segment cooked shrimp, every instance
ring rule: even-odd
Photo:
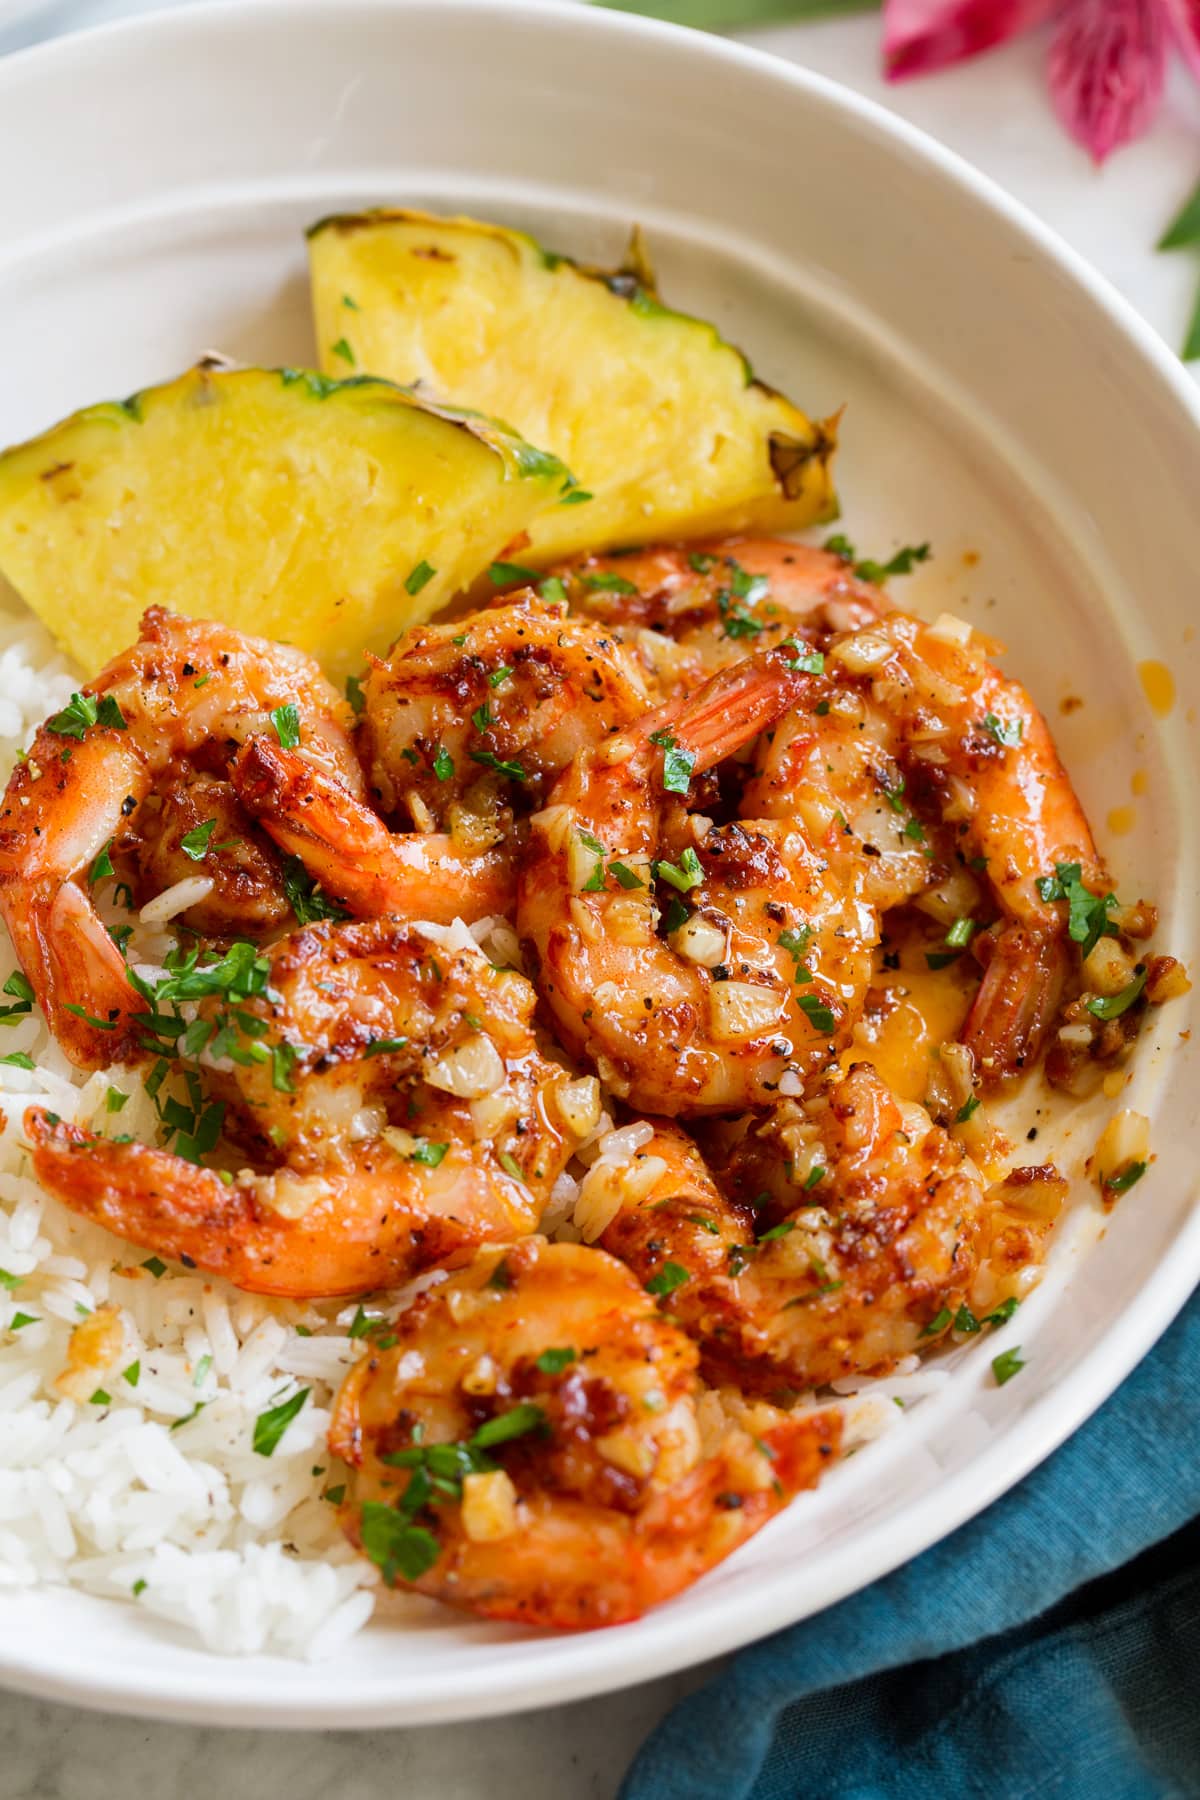
[[[715,828],[691,843],[671,792],[748,741],[803,693],[812,676],[798,672],[787,650],[762,652],[717,675],[689,701],[676,703],[575,762],[561,777],[548,806],[533,818],[519,886],[518,925],[540,993],[566,1041],[593,1062],[605,1081],[633,1105],[671,1114],[760,1105],[832,1058],[848,1033],[854,997],[868,980],[874,916],[845,902],[800,834],[774,824]]]
[[[166,994],[209,992],[188,1035],[189,1046],[219,1066],[209,1075],[213,1094],[189,1123],[189,1154],[196,1160],[223,1124],[251,1153],[253,1165],[222,1174],[168,1150],[95,1137],[34,1108],[26,1117],[36,1175],[63,1203],[149,1250],[184,1258],[255,1292],[317,1297],[394,1285],[466,1246],[514,1238],[533,1230],[557,1173],[600,1113],[595,1081],[578,1081],[539,1052],[530,1026],[536,998],[523,976],[495,970],[476,952],[446,950],[396,921],[319,925],[299,931],[253,963],[192,964],[155,1000],[155,1016],[166,1014]]]
[[[186,924],[207,937],[263,936],[283,929],[294,917],[281,880],[279,860],[269,840],[249,821],[228,779],[201,773],[184,763],[169,766],[136,814],[136,823],[117,850],[116,861],[121,874],[127,871],[138,905],[198,874],[212,884],[208,896],[187,908]]]
[[[1080,864],[1083,884],[1098,894],[1106,887],[1104,871],[1085,816],[1042,717],[1021,684],[1001,674],[988,659],[986,642],[952,619],[929,625],[897,612],[863,629],[832,638],[826,648],[824,712],[791,713],[760,752],[759,765],[742,798],[745,811],[802,821],[816,845],[844,871],[864,898],[885,909],[933,889],[926,906],[948,926],[957,914],[974,934],[999,911],[999,927],[976,938],[976,951],[986,970],[963,1032],[984,1084],[1018,1073],[1035,1060],[1058,1008],[1070,965],[1064,905],[1042,895],[1058,864]],[[955,903],[939,910],[939,895]]]
[[[369,782],[388,817],[404,810],[419,831],[438,825],[476,835],[515,801],[526,810],[542,801],[547,786],[583,749],[630,724],[652,704],[639,668],[614,632],[588,620],[568,617],[564,603],[549,606],[527,591],[509,597],[506,605],[458,619],[407,630],[384,661],[374,661],[363,684],[362,752]],[[503,822],[493,825],[493,840],[503,834]]]
[[[856,579],[851,568],[839,555],[780,539],[729,538],[700,544],[654,546],[643,550],[580,557],[547,571],[552,581],[561,582],[573,610],[621,632],[641,658],[649,676],[666,690],[695,688],[718,668],[743,657],[748,649],[767,648],[798,632],[818,646],[827,632],[854,629],[881,616],[887,604],[880,590]]]
[[[511,910],[516,874],[506,845],[438,832],[392,833],[373,810],[338,781],[263,735],[248,740],[232,765],[231,776],[241,804],[286,855],[297,857],[323,890],[357,916],[371,918],[389,915],[447,924],[457,917],[470,921]]]
[[[693,1143],[676,1128],[661,1124],[627,1171],[593,1170],[580,1197],[585,1219],[611,1216],[598,1241],[664,1294],[663,1305],[701,1345],[704,1376],[758,1392],[812,1388],[852,1374],[881,1373],[944,1335],[975,1274],[984,1233],[985,1198],[979,1175],[962,1150],[919,1106],[896,1102],[868,1064],[857,1064],[816,1100],[781,1104],[771,1113],[717,1131],[713,1176]]]
[[[111,1064],[137,1055],[139,999],[129,986],[122,958],[101,920],[85,877],[136,818],[139,809],[167,767],[181,758],[219,774],[239,741],[270,726],[272,714],[286,707],[284,728],[298,733],[299,753],[361,794],[361,775],[347,735],[349,710],[310,659],[295,650],[207,622],[181,619],[156,608],[146,613],[138,643],[117,658],[62,712],[42,726],[27,757],[12,774],[0,814],[0,912],[51,1027],[72,1060],[82,1066]],[[219,853],[201,850],[205,863]]]
[[[792,1417],[765,1406],[750,1410],[745,1423],[721,1422],[714,1395],[701,1402],[694,1347],[620,1264],[599,1251],[532,1238],[509,1250],[481,1249],[469,1265],[420,1295],[388,1329],[392,1347],[370,1353],[350,1372],[335,1407],[329,1443],[355,1470],[353,1497],[342,1510],[346,1532],[381,1568],[386,1579],[491,1617],[565,1630],[626,1622],[676,1594],[737,1548],[803,1488],[813,1485],[840,1442],[840,1417],[833,1411]]]

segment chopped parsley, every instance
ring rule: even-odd
[[[516,584],[525,585],[536,585],[540,578],[537,572],[525,566],[510,562],[499,561],[492,564],[488,571],[488,576],[493,585],[499,587]]]
[[[687,922],[691,915],[687,907],[676,897],[672,897],[667,909],[664,921],[664,932],[669,937],[673,935]]]
[[[981,1104],[979,1096],[972,1094],[960,1107],[955,1114],[954,1121],[957,1125],[965,1123],[970,1119]]]
[[[503,776],[524,782],[528,779],[527,772],[518,760],[503,760],[496,757],[494,753],[487,751],[471,751],[471,760],[482,766],[490,768]]]
[[[539,1429],[545,1421],[543,1408],[531,1403],[521,1403],[504,1413],[497,1415],[480,1426],[468,1441],[469,1448],[483,1450],[489,1449]]]
[[[356,716],[361,717],[365,708],[365,699],[362,680],[354,675],[349,675],[345,684],[346,698]]]
[[[259,1415],[255,1421],[252,1446],[254,1453],[269,1458],[276,1449],[288,1426],[299,1414],[312,1390],[304,1387],[279,1405]]]
[[[951,1325],[953,1316],[947,1307],[942,1307],[938,1312],[924,1327],[919,1335],[923,1338],[933,1336],[942,1332]]]
[[[1103,1186],[1115,1194],[1124,1194],[1141,1179],[1147,1171],[1148,1164],[1141,1159],[1128,1164],[1119,1172],[1105,1179]]]
[[[396,1052],[406,1047],[409,1041],[407,1037],[401,1037],[373,1039],[364,1048],[363,1053],[364,1059]]]
[[[503,665],[488,674],[488,684],[493,689],[497,689],[511,676],[513,669],[511,665]]]
[[[89,1398],[89,1404],[99,1406],[108,1406],[112,1403],[110,1394],[102,1388],[97,1388]]]
[[[474,728],[481,733],[487,730],[492,722],[491,705],[485,701],[473,711],[471,717]]]
[[[130,1096],[121,1090],[110,1086],[106,1092],[106,1112],[110,1115],[119,1113],[127,1103]]]
[[[561,577],[554,576],[541,581],[538,585],[539,596],[546,602],[564,604],[568,601],[567,589]]]
[[[854,575],[859,579],[881,585],[893,576],[910,574],[915,565],[927,561],[932,553],[928,542],[915,546],[903,546],[886,564],[869,559],[858,559],[856,549],[843,534],[837,534],[826,541],[824,548],[852,565]]]
[[[363,1552],[379,1567],[387,1584],[394,1585],[397,1573],[408,1581],[416,1581],[436,1563],[441,1550],[436,1537],[427,1529],[412,1524],[405,1513],[379,1502],[364,1502],[360,1508],[359,1528]]]
[[[537,1357],[535,1366],[542,1373],[552,1375],[560,1373],[577,1359],[578,1353],[574,1347],[548,1348]]]
[[[664,757],[662,783],[665,792],[687,795],[697,754],[682,747],[668,731],[657,731],[651,734],[650,741],[663,749]]]
[[[272,710],[270,716],[281,747],[287,749],[295,748],[300,742],[301,735],[298,709],[295,704],[288,702]]]
[[[639,876],[624,863],[617,860],[611,860],[608,865],[608,872],[615,878],[622,889],[629,890],[643,888],[646,884]]]
[[[1010,720],[1003,720],[990,711],[984,715],[981,722],[982,728],[1000,745],[1007,748],[1016,748],[1022,741],[1025,721],[1020,716]]]
[[[498,1160],[505,1171],[510,1177],[525,1184],[525,1178],[520,1166],[510,1152],[503,1151],[498,1154]]]
[[[827,1173],[826,1167],[817,1164],[810,1171],[803,1184],[803,1191],[808,1192],[815,1188]]]
[[[680,893],[687,893],[703,882],[704,877],[697,853],[693,847],[687,846],[681,854],[678,865],[662,860],[656,861],[652,867],[655,877],[666,882]]]
[[[23,1051],[16,1051],[0,1056],[0,1065],[16,1067],[28,1072],[33,1072],[36,1066],[31,1056]]]
[[[435,754],[432,765],[434,775],[439,782],[445,782],[453,777],[455,770],[455,765],[451,756],[443,745],[439,745]]]
[[[579,577],[582,585],[593,591],[610,592],[627,596],[639,594],[635,584],[615,571],[601,571],[599,572],[582,572]]]
[[[325,894],[320,884],[307,871],[300,857],[293,855],[285,859],[281,868],[281,879],[285,895],[298,924],[303,926],[323,919],[342,920],[349,916],[345,911]]]
[[[140,1266],[149,1272],[155,1280],[160,1279],[166,1272],[167,1265],[155,1255],[144,1261]]]
[[[87,879],[90,886],[105,878],[111,876],[115,873],[111,857],[112,840],[110,839],[97,854],[90,868]]]
[[[14,1331],[22,1329],[31,1324],[40,1322],[37,1316],[18,1311],[11,1317],[9,1329]]]
[[[404,585],[408,594],[415,597],[435,576],[438,571],[427,561],[423,559],[412,569],[406,579]]]
[[[1081,957],[1086,960],[1102,935],[1115,935],[1115,929],[1107,915],[1117,904],[1115,894],[1097,895],[1083,884],[1081,866],[1078,862],[1055,864],[1055,875],[1039,878],[1036,884],[1039,895],[1047,903],[1066,900],[1068,904],[1068,934],[1072,940],[1080,945]]]
[[[433,1168],[439,1167],[446,1155],[450,1146],[446,1143],[435,1143],[425,1139],[419,1139],[408,1160]]]
[[[809,649],[793,639],[787,639],[777,647],[782,651],[794,651],[796,655],[788,661],[789,672],[798,673],[823,674],[825,670],[825,658],[822,652]]]
[[[831,1035],[835,1027],[835,1018],[831,1009],[814,994],[803,994],[795,996],[797,1006],[804,1013],[815,1030],[826,1035]]]
[[[1128,1011],[1141,995],[1148,977],[1147,967],[1139,964],[1131,981],[1115,995],[1088,998],[1084,1004],[1092,1014],[1103,1021],[1116,1019]]]
[[[204,859],[208,852],[217,821],[213,818],[205,821],[185,834],[180,841],[181,850],[192,860],[199,861]]]
[[[1017,1346],[996,1356],[991,1364],[997,1385],[1001,1387],[1018,1374],[1027,1364],[1020,1356],[1020,1347]]]
[[[645,1283],[646,1291],[656,1296],[669,1296],[690,1279],[690,1272],[680,1264],[667,1260],[653,1277]]]
[[[96,724],[110,728],[123,730],[128,727],[118,702],[112,695],[96,696],[75,692],[66,706],[48,721],[48,729],[58,735],[81,740],[89,727]]]
[[[331,354],[346,362],[351,367],[357,366],[355,354],[344,335],[331,345]]]

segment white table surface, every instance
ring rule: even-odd
[[[350,1735],[219,1731],[107,1718],[0,1694],[0,1800],[111,1800],[118,1794],[147,1794],[182,1800],[356,1800],[399,1794],[423,1800],[609,1800],[639,1742],[672,1702],[704,1679],[710,1666],[589,1702],[484,1724]],[[1083,153],[1065,140],[1044,98],[1044,41],[1035,36],[933,79],[889,87],[877,75],[879,19],[866,15],[742,33],[744,41],[814,68],[887,103],[998,180],[1094,262],[1174,346],[1181,342],[1200,276],[1200,256],[1154,256],[1152,243],[1200,176],[1200,92],[1176,68],[1154,133],[1096,172]],[[4,16],[19,0],[0,0],[0,53],[74,25],[94,24],[142,8],[125,0],[96,0],[50,7],[5,31]]]

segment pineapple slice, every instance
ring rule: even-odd
[[[389,210],[323,219],[309,234],[315,321],[323,366],[337,374],[366,369],[501,416],[566,461],[580,484],[534,524],[522,562],[545,563],[575,552],[746,530],[785,531],[837,516],[831,469],[836,420],[816,425],[782,396],[755,381],[744,359],[711,325],[671,310],[660,302],[636,240],[632,269],[612,273],[583,267],[545,250],[525,234],[468,219]]]
[[[93,406],[0,456],[0,570],[81,666],[91,672],[136,637],[139,617],[152,603],[288,641],[316,654],[335,677],[360,666],[364,649],[385,650],[405,626],[423,619],[477,577],[572,481],[563,465],[491,420],[431,405],[378,378],[337,381],[307,370],[229,369],[207,364],[123,402]]]

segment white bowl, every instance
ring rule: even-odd
[[[8,344],[0,439],[9,442],[83,403],[171,375],[208,347],[275,364],[311,359],[302,228],[323,212],[391,200],[464,208],[530,227],[560,249],[613,257],[634,219],[646,226],[669,298],[718,320],[764,374],[820,413],[849,400],[840,470],[847,529],[872,554],[927,537],[938,554],[907,589],[913,605],[960,610],[1001,637],[1051,719],[1094,820],[1129,802],[1133,769],[1149,777],[1131,833],[1108,840],[1120,891],[1150,895],[1163,906],[1162,944],[1197,961],[1195,779],[1200,657],[1190,624],[1200,578],[1200,406],[1172,357],[1111,290],[1027,215],[930,140],[827,81],[726,43],[609,12],[474,0],[279,0],[268,8],[227,5],[136,21],[0,63],[0,161],[23,172],[0,199],[0,339]],[[688,1594],[635,1625],[562,1639],[488,1626],[447,1612],[417,1632],[375,1623],[330,1665],[220,1660],[184,1643],[134,1609],[57,1591],[5,1595],[0,1676],[15,1687],[96,1706],[229,1724],[340,1726],[429,1721],[544,1705],[636,1681],[728,1649],[827,1605],[928,1546],[1010,1486],[1093,1411],[1154,1341],[1200,1275],[1200,1222],[1193,1207],[1198,1051],[1181,1001],[1159,1014],[1122,1101],[1154,1116],[1154,1168],[1106,1222],[1085,1198],[1067,1223],[1044,1285],[1000,1338],[964,1356],[939,1392]],[[1077,1173],[1110,1102],[1046,1129],[1034,1155],[1057,1154]],[[1154,717],[1136,673],[1146,657],[1171,666],[1179,697],[1168,719]],[[990,1379],[989,1356],[1018,1340],[1029,1366],[1001,1390]],[[1059,715],[1068,690],[1087,704]]]

